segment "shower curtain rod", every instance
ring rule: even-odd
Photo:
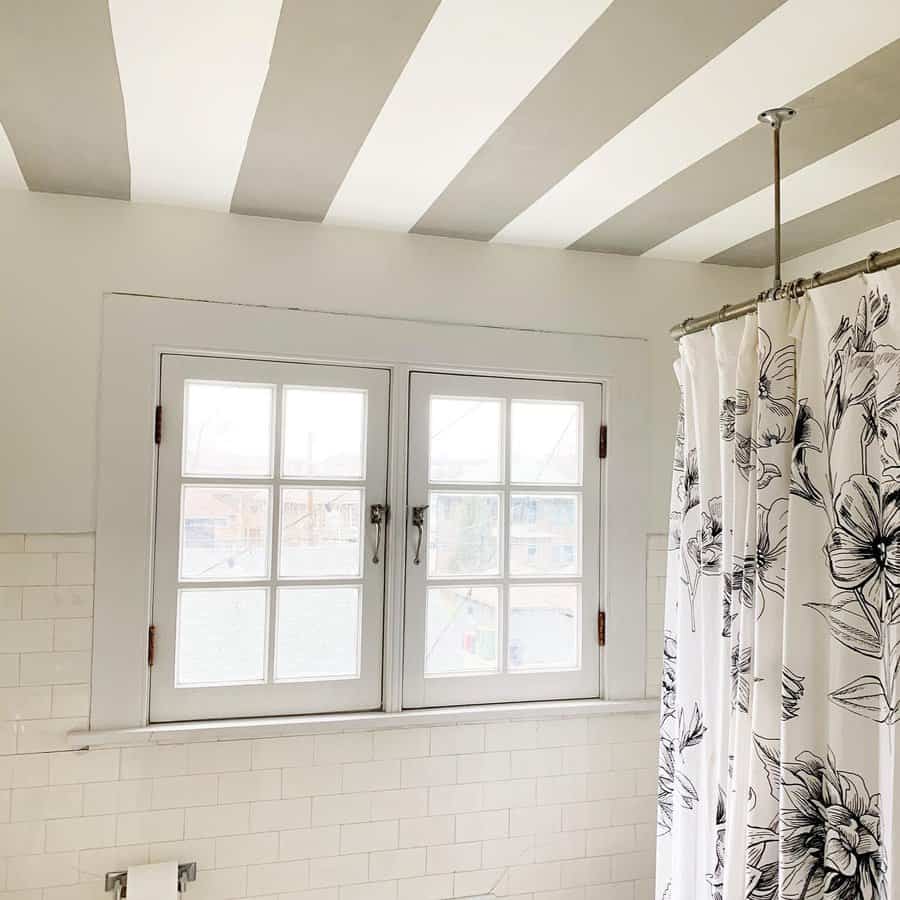
[[[701,316],[689,318],[673,326],[670,330],[670,334],[676,341],[685,335],[698,332],[716,324],[738,318],[756,311],[759,303],[785,297],[798,297],[810,289],[842,281],[862,273],[871,273],[900,265],[900,247],[884,252],[874,252],[864,259],[824,272],[818,272],[807,278],[800,278],[785,285],[763,291],[756,297],[737,304],[727,304],[716,311]]]
[[[871,273],[900,264],[900,247],[886,252],[873,252],[865,259],[825,272],[818,272],[808,278],[801,278],[782,286],[781,277],[781,160],[780,133],[782,125],[796,116],[796,110],[788,107],[767,109],[758,115],[758,121],[771,127],[773,132],[774,194],[774,270],[773,287],[760,293],[757,297],[737,304],[725,305],[715,312],[697,317],[688,318],[672,327],[669,332],[676,341],[687,334],[698,332],[716,324],[741,317],[755,311],[759,303],[784,297],[799,297],[809,289],[842,281],[861,273]]]

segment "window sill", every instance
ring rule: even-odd
[[[143,727],[94,731],[77,730],[68,733],[68,742],[74,749],[116,745],[123,746],[144,744],[247,739],[345,731],[365,731],[398,728],[521,720],[532,718],[562,718],[578,716],[600,716],[630,713],[657,713],[659,708],[658,698],[621,701],[583,700],[534,702],[391,712],[374,712],[156,724]]]

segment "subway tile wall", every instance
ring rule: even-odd
[[[200,872],[188,895],[196,900],[437,900],[512,897],[522,900],[648,900],[652,897],[656,777],[656,714],[521,721],[68,751],[65,732],[86,726],[89,700],[93,563],[92,535],[0,535],[0,900],[86,900],[103,897],[104,872],[162,859],[197,860]],[[648,685],[658,684],[665,540],[653,535],[648,546]]]

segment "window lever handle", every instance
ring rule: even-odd
[[[387,517],[388,509],[384,504],[373,504],[370,508],[370,523],[376,526],[375,546],[372,561],[375,565],[380,562],[380,554],[383,535],[383,527]]]
[[[421,564],[421,553],[425,527],[426,513],[428,505],[416,506],[412,508],[412,524],[417,530],[416,548],[413,562],[416,566]]]

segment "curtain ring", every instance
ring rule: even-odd
[[[723,304],[718,313],[718,325],[726,321],[727,312],[729,309],[729,304]]]
[[[875,258],[880,255],[880,251],[872,251],[866,258],[866,263],[865,270],[866,274],[873,274],[872,266],[875,261]]]

